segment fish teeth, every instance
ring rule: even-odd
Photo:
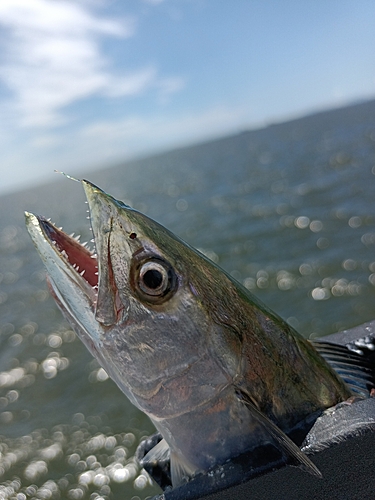
[[[85,269],[83,270],[79,273],[82,277],[83,277],[86,271]]]

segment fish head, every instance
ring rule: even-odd
[[[237,337],[222,335],[223,325],[219,322],[212,322],[211,313],[212,303],[206,299],[201,287],[207,282],[207,288],[219,285],[210,282],[215,271],[214,265],[158,223],[107,194],[88,181],[82,181],[88,203],[97,256],[44,219],[30,214],[26,216],[28,230],[46,266],[51,290],[61,310],[90,351],[134,404],[154,419],[172,417],[202,404],[222,389],[239,370],[241,344]],[[218,272],[216,279],[227,279]]]

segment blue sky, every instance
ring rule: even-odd
[[[375,97],[375,2],[371,0],[282,0],[66,0],[0,0],[0,194],[54,179],[54,168],[76,176],[87,170],[228,134],[362,99]]]

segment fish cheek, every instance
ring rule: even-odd
[[[239,378],[242,371],[242,342],[241,337],[234,328],[228,325],[221,325],[215,324],[210,337],[210,349],[217,362],[221,368],[232,381]]]
[[[110,254],[111,267],[113,275],[113,279],[116,289],[116,308],[118,312],[122,312],[122,319],[126,319],[127,313],[129,309],[129,296],[130,292],[129,281],[129,252],[130,254],[128,247],[124,248],[124,245],[120,245],[113,236],[111,237]]]
[[[119,324],[107,338],[107,348],[112,351],[112,358],[120,369],[127,372],[128,380],[137,387],[137,392],[141,394],[145,388],[145,395],[151,391],[153,387],[159,384],[189,370],[204,354],[206,341],[200,327],[205,331],[205,317],[199,317],[199,311],[190,311],[194,317],[194,321],[189,315],[180,315],[178,307],[181,303],[178,297],[173,300],[174,304],[169,304],[171,311],[158,312],[139,303],[134,297],[130,297],[130,305],[127,323],[121,328]],[[198,380],[194,378],[194,384]]]

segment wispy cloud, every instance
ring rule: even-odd
[[[177,116],[154,115],[147,117],[133,116],[115,121],[98,121],[87,126],[78,131],[72,139],[72,150],[80,152],[77,157],[86,157],[87,164],[98,165],[107,162],[151,153],[180,145],[184,145],[213,138],[231,131],[237,132],[246,119],[246,111],[242,108],[232,108],[220,106],[198,112],[182,113]],[[74,158],[65,158],[65,162],[73,166],[82,168]]]
[[[58,126],[67,119],[63,112],[65,107],[79,100],[96,94],[111,97],[116,97],[136,94],[157,83],[157,70],[152,67],[142,68],[135,72],[120,75],[111,73],[110,63],[104,56],[100,47],[100,36],[130,38],[135,32],[135,20],[130,18],[118,20],[102,18],[89,10],[89,5],[72,1],[48,0],[0,0],[0,26],[6,29],[7,37],[1,41],[0,72],[0,79],[12,97],[2,101],[2,115],[15,117],[16,125],[27,127]]]
[[[186,137],[189,142],[193,137],[194,141],[200,137],[206,138],[208,133],[213,136],[225,130],[235,127],[242,121],[246,113],[241,107],[237,109],[221,106],[205,110],[199,113],[190,113],[182,114],[177,117],[173,117],[153,116],[148,118],[132,117],[121,120],[113,121],[99,121],[83,128],[80,133],[81,137],[89,137],[96,141],[101,138],[106,141],[112,140],[112,146],[117,142],[132,141],[136,138],[142,139],[143,143],[145,135],[152,141],[161,137],[165,138],[172,141]]]
[[[158,77],[156,68],[153,66],[149,66],[137,72],[124,75],[121,77],[113,77],[108,75],[106,84],[103,89],[103,94],[104,94],[110,97],[117,97],[137,94],[154,85]]]
[[[186,79],[181,77],[170,77],[168,78],[162,78],[157,82],[156,86],[159,91],[159,98],[161,103],[164,104],[168,102],[172,94],[176,93],[183,89],[186,85]]]
[[[0,135],[1,150],[3,175],[0,189],[4,189],[12,184],[5,173],[16,169],[18,173],[18,189],[41,180],[44,182],[53,180],[53,169],[68,171],[73,175],[80,176],[86,169],[103,167],[112,163],[146,155],[173,147],[181,146],[198,141],[202,141],[239,130],[246,119],[246,112],[243,107],[235,108],[220,106],[197,112],[182,113],[175,116],[168,116],[160,114],[143,117],[135,115],[114,121],[102,120],[85,126],[80,129],[71,130],[62,135],[57,129],[41,130],[39,134],[34,134],[34,138],[19,145],[15,148],[6,147],[6,140]]]

